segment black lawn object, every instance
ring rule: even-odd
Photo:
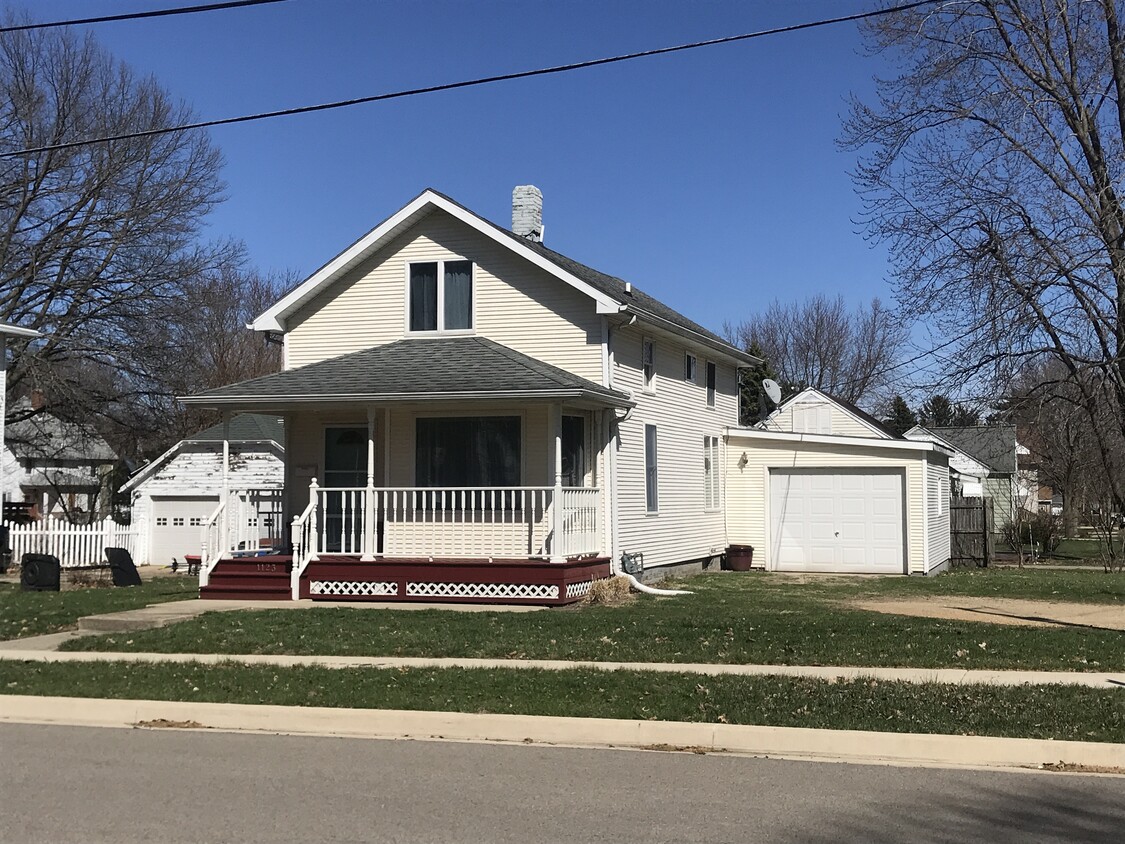
[[[127,549],[121,548],[112,548],[106,547],[105,552],[111,571],[112,581],[115,587],[140,586],[142,582],[133,560]]]
[[[21,563],[21,587],[23,591],[60,591],[61,567],[59,559],[53,555],[27,553],[22,556]]]

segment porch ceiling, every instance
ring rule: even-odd
[[[211,407],[281,407],[332,402],[391,403],[460,400],[563,400],[589,402],[603,406],[626,407],[633,405],[630,397],[479,336],[410,338],[180,399],[187,404]]]

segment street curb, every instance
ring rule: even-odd
[[[0,723],[12,723],[124,728],[162,725],[258,733],[363,738],[476,741],[721,752],[800,759],[949,766],[1028,767],[1055,764],[1125,770],[1125,745],[1051,740],[873,732],[780,727],[516,715],[181,702],[0,695]]]
[[[68,652],[0,649],[0,661],[61,663],[68,662],[195,663],[208,665],[226,663],[283,667],[317,666],[332,669],[361,668],[384,669],[418,668],[517,669],[564,670],[584,669],[708,675],[767,676],[806,677],[816,679],[873,679],[898,682],[968,685],[1061,685],[1097,688],[1125,687],[1125,674],[1117,673],[894,668],[889,667],[761,665],[581,661],[514,659],[280,655],[172,654],[136,652]]]

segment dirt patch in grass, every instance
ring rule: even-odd
[[[858,609],[889,614],[959,621],[972,621],[1019,626],[1062,627],[1080,627],[1111,630],[1125,630],[1125,609],[1119,606],[963,596],[942,596],[929,598],[907,599],[873,599],[849,601],[848,606]]]

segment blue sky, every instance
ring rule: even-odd
[[[213,138],[225,154],[229,200],[212,216],[213,233],[243,239],[256,265],[307,274],[429,185],[499,223],[509,225],[511,187],[530,182],[543,189],[546,244],[596,268],[626,278],[712,329],[744,317],[776,297],[787,301],[838,290],[851,301],[890,296],[885,251],[865,242],[853,221],[860,207],[847,174],[855,159],[835,146],[849,93],[869,95],[880,60],[865,56],[854,23],[559,75],[213,130]],[[279,5],[90,27],[109,51],[160,82],[208,118],[358,96],[623,53],[870,9],[875,0],[811,0],[544,2],[356,0],[293,0]],[[40,20],[184,5],[176,0],[38,0],[25,6]]]

